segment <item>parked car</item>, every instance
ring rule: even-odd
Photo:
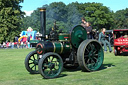
[[[128,29],[117,29],[113,31],[114,41],[114,54],[117,55],[126,54],[124,53],[128,54]]]

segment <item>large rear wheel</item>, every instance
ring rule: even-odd
[[[63,63],[62,58],[56,53],[51,52],[44,54],[42,58],[40,59],[39,64],[39,71],[41,75],[45,78],[49,79],[53,78],[58,77],[61,72],[63,68]]]
[[[81,66],[82,71],[94,71],[98,70],[101,66],[103,62],[104,58],[104,53],[102,47],[98,41],[97,40],[93,40],[89,39],[91,40],[86,40],[81,43],[78,49],[77,53],[77,57],[80,68]]]

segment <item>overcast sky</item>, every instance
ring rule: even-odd
[[[22,11],[25,11],[27,15],[29,15],[34,11],[32,10],[36,10],[38,7],[42,7],[42,5],[49,4],[53,2],[57,2],[61,1],[65,3],[66,4],[68,4],[72,2],[76,2],[76,0],[24,0],[24,3],[19,4],[22,6],[23,6],[22,9]],[[78,0],[77,2],[81,3],[90,2],[94,2],[103,3],[103,5],[108,7],[111,9],[109,10],[113,10],[115,13],[118,9],[119,10],[123,9],[128,8],[128,0]]]

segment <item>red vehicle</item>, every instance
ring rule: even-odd
[[[117,29],[113,31],[114,43],[114,54],[116,55],[120,55],[126,53],[128,54],[128,29]]]

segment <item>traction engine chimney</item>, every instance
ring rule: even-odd
[[[40,17],[41,29],[41,33],[42,35],[41,39],[44,40],[45,40],[46,27],[46,8],[40,8]]]

